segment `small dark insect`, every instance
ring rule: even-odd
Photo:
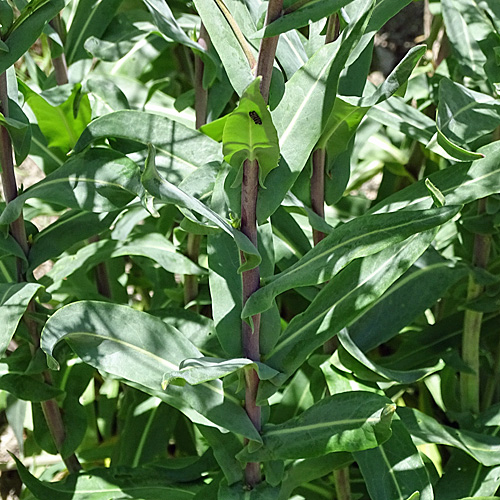
[[[250,118],[251,117],[255,124],[260,125],[262,125],[262,121],[259,115],[254,111],[250,111],[249,114]]]

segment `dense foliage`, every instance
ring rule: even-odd
[[[3,422],[14,438],[1,466],[1,495],[20,478],[13,490],[24,499],[281,500],[294,499],[451,500],[494,497],[500,485],[500,353],[499,332],[500,116],[500,4],[495,0],[333,0],[0,0],[0,147],[4,201],[0,205],[0,399]],[[412,6],[424,20],[420,45],[410,44],[403,59],[387,68],[388,51],[377,32]],[[21,181],[25,169],[43,173],[29,188]],[[386,72],[377,85],[373,81],[378,66]]]

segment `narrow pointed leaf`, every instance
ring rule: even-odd
[[[94,142],[108,137],[132,140],[141,143],[146,148],[148,144],[152,144],[156,149],[158,157],[161,157],[162,161],[158,161],[159,167],[168,177],[178,181],[179,176],[183,178],[205,164],[214,161],[220,161],[222,156],[219,144],[200,132],[189,128],[164,116],[135,110],[123,110],[107,114],[91,122],[83,132],[74,148],[75,152],[80,152]],[[124,127],[123,123],[129,123],[130,127]]]
[[[9,224],[20,216],[24,202],[28,199],[36,198],[48,201],[65,207],[82,209],[87,211],[100,212],[106,212],[123,207],[143,191],[140,181],[140,174],[137,165],[125,156],[109,149],[95,149],[72,157],[59,169],[28,189],[7,205],[0,217],[0,224]]]
[[[3,356],[25,312],[29,302],[42,287],[41,285],[34,283],[23,283],[15,284],[10,283],[6,284],[0,284],[0,323],[2,326],[0,337],[0,357]]]
[[[463,205],[498,192],[498,186],[500,182],[500,166],[497,160],[500,153],[500,142],[496,141],[479,149],[478,152],[484,155],[484,158],[476,160],[471,164],[455,165],[451,168],[442,170],[430,175],[429,179],[443,193],[447,205]],[[384,212],[396,210],[403,208],[420,209],[433,206],[433,201],[425,185],[425,180],[422,180],[390,196],[372,208],[369,212]]]
[[[417,490],[420,494],[420,500],[433,500],[434,496],[431,484],[424,464],[417,449],[411,440],[411,436],[398,418],[394,418],[392,424],[392,434],[389,440],[372,449],[354,453],[354,458],[358,464],[365,481],[371,500],[405,500]]]
[[[353,262],[332,279],[316,297],[306,310],[292,319],[275,347],[266,357],[266,364],[283,372],[270,383],[262,382],[259,390],[264,394],[276,392],[276,386],[284,382],[307,358],[316,349],[368,310],[378,297],[382,295],[393,282],[401,276],[426,249],[434,237],[434,230],[426,233],[417,235],[397,245],[389,247],[377,254]]]
[[[353,0],[310,0],[299,8],[278,18],[263,29],[255,33],[252,38],[267,37],[275,36],[288,31],[306,26],[310,23],[318,21],[336,12]]]
[[[142,176],[142,182],[147,191],[158,199],[177,205],[179,207],[186,209],[185,215],[191,214],[190,217],[194,222],[199,222],[197,218],[193,215],[191,211],[195,212],[206,218],[216,226],[223,230],[233,238],[238,247],[245,255],[245,263],[240,266],[239,271],[251,269],[258,265],[261,259],[257,250],[247,237],[242,233],[231,225],[222,217],[196,198],[190,195],[161,177],[155,166],[153,152],[146,164],[146,168]]]
[[[477,433],[466,430],[459,430],[441,424],[431,417],[419,411],[412,408],[398,408],[398,414],[402,421],[410,433],[413,437],[416,444],[431,443],[440,444],[457,448],[463,451],[485,466],[492,466],[500,464],[500,437]]]
[[[51,361],[57,343],[64,339],[83,361],[98,369],[151,390],[153,394],[161,391],[161,384],[165,373],[176,370],[184,359],[201,357],[201,353],[176,329],[157,318],[129,307],[101,302],[83,301],[68,305],[57,311],[47,322],[42,332],[41,346]],[[182,388],[170,386],[165,393],[170,397],[183,400],[184,405],[188,405],[218,425],[244,435],[257,441],[261,440],[237,399],[225,394],[220,381],[213,381],[194,386],[187,385]]]
[[[176,485],[162,475],[161,471],[148,468],[134,469],[130,468],[104,469],[96,469],[78,474],[69,475],[66,479],[58,482],[52,482],[42,481],[33,476],[17,457],[13,456],[23,482],[38,500],[89,500],[108,500],[112,498],[140,498],[144,500],[156,500],[162,497],[171,500],[193,500],[200,486],[196,484],[188,484]]]
[[[6,128],[10,136],[15,155],[16,163],[19,166],[26,158],[30,150],[31,140],[31,127],[28,119],[20,107],[13,101],[9,99],[9,117],[4,117],[0,112],[0,125]]]
[[[292,288],[322,283],[329,280],[352,260],[375,253],[390,245],[402,241],[412,234],[423,231],[442,224],[458,213],[459,207],[444,207],[420,212],[400,212],[386,218],[367,216],[360,217],[337,228],[299,261],[285,271],[273,277],[260,289],[249,298],[242,312],[242,317],[248,317],[266,310],[271,307],[273,299],[279,294]]]
[[[335,100],[339,76],[353,47],[361,36],[370,15],[373,1],[367,0],[363,2],[363,13],[344,31],[338,40],[321,48],[303,67],[298,70],[286,84],[284,97],[271,114],[278,133],[280,150],[282,157],[278,167],[271,172],[267,178],[265,190],[260,190],[257,208],[257,219],[263,223],[279,206],[301,171],[321,135]],[[304,95],[304,88],[309,89]]]
[[[378,394],[360,392],[344,393],[328,397],[315,404],[300,415],[280,425],[266,425],[262,432],[263,446],[254,451],[247,446],[237,457],[240,461],[264,461],[280,459],[319,457],[336,451],[358,451],[373,448],[386,441],[391,435],[391,422],[396,406],[388,399]]]
[[[33,45],[42,32],[46,24],[58,14],[64,7],[64,0],[33,0],[24,7],[7,33],[2,38],[7,50],[0,51],[0,73],[4,72],[21,58],[26,51]]]

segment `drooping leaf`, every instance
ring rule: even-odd
[[[57,343],[65,339],[82,360],[100,370],[121,378],[135,386],[139,385],[155,396],[160,391],[164,374],[178,369],[179,365],[184,359],[201,357],[201,353],[176,329],[157,318],[129,307],[102,302],[82,301],[61,308],[48,320],[42,332],[41,346],[51,360]],[[169,386],[165,394],[172,399],[182,401],[181,407],[190,406],[205,417],[223,427],[260,442],[260,437],[236,398],[225,394],[220,381],[213,381],[194,386],[177,387]]]
[[[261,259],[258,251],[246,236],[231,225],[222,217],[196,198],[185,192],[173,184],[162,178],[155,166],[154,157],[154,149],[150,147],[150,154],[147,161],[145,170],[142,175],[141,179],[144,186],[148,192],[160,200],[175,204],[177,206],[185,209],[183,213],[195,222],[200,222],[192,212],[195,212],[206,218],[217,227],[221,229],[232,237],[240,250],[245,254],[245,262],[239,267],[239,272],[253,268],[258,265]]]
[[[476,160],[470,164],[456,165],[449,169],[445,169],[430,175],[429,179],[443,193],[447,205],[463,205],[498,192],[498,185],[500,177],[500,167],[496,160],[500,151],[500,143],[496,141],[479,149],[478,152],[484,155],[484,158]],[[369,212],[384,212],[396,210],[403,208],[419,209],[432,206],[433,201],[425,185],[425,180],[421,180],[388,197],[372,208]]]
[[[391,422],[396,406],[388,399],[377,394],[360,392],[344,393],[324,398],[298,416],[282,424],[276,425],[267,424],[262,431],[263,445],[257,449],[247,447],[236,457],[242,461],[264,461],[280,459],[313,458],[340,451],[358,451],[373,448],[389,439]]]
[[[124,206],[143,191],[140,181],[140,174],[137,165],[125,156],[112,150],[98,148],[71,157],[62,167],[28,189],[7,205],[0,217],[0,224],[8,224],[19,217],[24,203],[27,199],[36,198],[48,201],[66,207],[96,212],[107,212]]]
[[[416,444],[431,443],[441,444],[457,448],[463,451],[479,462],[486,466],[494,466],[500,464],[500,438],[495,436],[473,432],[466,430],[459,430],[441,424],[431,417],[419,411],[412,408],[398,408],[398,414],[405,426],[412,436]]]
[[[424,231],[442,224],[453,217],[458,211],[459,207],[444,207],[420,212],[398,212],[387,218],[372,218],[372,216],[362,216],[337,228],[299,261],[285,271],[269,279],[267,283],[250,297],[243,310],[242,317],[248,317],[266,310],[272,305],[272,301],[278,294],[295,287],[319,284],[329,280],[352,260],[375,253],[392,244],[398,243],[412,234]]]

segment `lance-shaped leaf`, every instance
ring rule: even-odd
[[[319,457],[333,452],[344,451],[352,452],[374,448],[389,439],[391,433],[390,426],[396,407],[388,398],[372,393],[359,391],[339,394],[325,398],[308,409],[298,416],[280,425],[265,425],[262,434],[264,445],[255,450],[248,446],[238,454],[237,459],[247,462]]]
[[[358,464],[365,481],[371,500],[405,500],[417,490],[420,494],[420,500],[433,500],[434,496],[431,484],[423,461],[406,428],[397,416],[392,421],[392,434],[389,440],[372,449],[354,453],[354,458]]]
[[[262,223],[277,209],[297,178],[321,135],[335,100],[339,76],[353,47],[362,35],[374,4],[371,0],[363,0],[361,16],[351,23],[342,33],[338,40],[321,48],[307,63],[298,70],[286,84],[284,97],[271,114],[278,133],[281,156],[279,166],[270,173],[266,181],[267,190],[260,190],[257,208],[257,218]]]
[[[57,367],[57,363],[53,357],[54,349],[59,341],[65,340],[82,360],[98,369],[120,378],[134,386],[138,385],[154,395],[160,392],[164,374],[170,371],[175,371],[184,359],[202,357],[197,348],[176,329],[155,317],[126,306],[94,301],[81,301],[61,308],[48,320],[42,332],[41,347],[48,354],[50,364]],[[237,399],[223,391],[221,381],[212,381],[193,386],[177,387],[169,386],[165,394],[175,402],[174,406],[183,408],[187,406],[202,414],[208,422],[212,421],[221,427],[243,435],[256,441],[260,441],[260,437]]]
[[[158,155],[162,160],[158,166],[165,175],[177,182],[196,169],[212,161],[220,161],[222,157],[219,144],[200,132],[189,128],[167,117],[141,111],[131,110],[123,110],[107,114],[91,122],[81,135],[74,149],[76,152],[80,152],[92,143],[101,139],[110,137],[130,140],[138,142],[146,146],[151,143],[156,149]],[[124,128],[123,123],[131,124]]]
[[[270,37],[275,36],[288,31],[306,26],[310,23],[318,21],[333,14],[353,0],[312,0],[305,3],[298,8],[280,17],[261,30],[257,31],[251,38]]]
[[[342,346],[338,351],[338,357],[342,365],[359,378],[367,380],[395,381],[402,384],[411,384],[435,372],[440,370],[445,366],[444,362],[440,360],[432,366],[428,366],[411,370],[395,370],[384,366],[369,359],[350,337],[347,330],[343,329],[338,334],[338,338]]]
[[[29,302],[42,287],[38,284],[34,283],[22,283],[16,284],[8,283],[6,284],[0,284],[0,322],[2,325],[0,336],[0,357],[2,357],[12,338],[25,312]]]
[[[4,72],[22,57],[35,42],[42,32],[47,22],[54,18],[64,7],[64,0],[32,0],[21,10],[20,14],[4,36],[3,35],[2,40],[6,47],[0,51],[0,73]]]
[[[123,256],[141,256],[152,259],[159,264],[166,270],[173,273],[199,275],[205,273],[202,269],[176,250],[175,246],[163,235],[156,233],[143,234],[125,241],[119,242],[115,240],[105,239],[88,244],[75,253],[64,257],[58,260],[46,276],[56,283],[80,270],[89,270],[98,264],[112,258]],[[51,287],[47,290],[51,293]]]
[[[0,224],[8,224],[17,219],[21,213],[24,202],[31,198],[37,198],[66,207],[75,208],[96,212],[107,212],[124,206],[144,191],[140,182],[140,173],[136,164],[125,156],[112,150],[99,148],[71,157],[62,167],[28,189],[7,205],[0,217]]]
[[[394,337],[402,329],[427,309],[433,306],[438,299],[443,296],[447,289],[467,275],[467,267],[463,265],[456,265],[448,260],[443,260],[408,273],[396,283],[358,320],[349,326],[349,336],[358,346],[365,353]]]
[[[500,438],[495,436],[473,432],[466,430],[460,430],[443,425],[438,422],[433,418],[419,411],[412,408],[398,408],[398,414],[405,426],[412,436],[416,444],[432,443],[445,445],[454,447],[463,451],[485,466],[492,466],[500,464]]]
[[[182,213],[198,224],[202,222],[192,213],[195,212],[206,218],[216,226],[224,231],[232,237],[240,250],[245,254],[245,261],[239,268],[240,272],[256,267],[261,261],[259,253],[255,247],[245,235],[231,225],[222,217],[196,198],[190,195],[161,177],[155,166],[154,158],[155,154],[154,147],[150,146],[150,153],[146,162],[146,167],[141,179],[144,186],[149,193],[161,200],[175,205],[184,209]]]
[[[436,496],[439,500],[454,500],[465,495],[472,495],[476,498],[483,495],[494,495],[500,485],[500,466],[486,467],[464,453],[454,449],[450,458],[443,469],[443,474],[437,482],[434,488]]]
[[[162,387],[165,388],[170,384],[183,386],[187,383],[191,385],[196,385],[205,382],[218,379],[239,371],[243,369],[253,369],[258,372],[260,380],[268,380],[277,375],[278,372],[262,363],[253,361],[247,358],[238,358],[229,360],[217,358],[204,357],[193,359],[187,359],[181,362],[179,366],[179,370],[166,372],[162,382]]]
[[[318,148],[325,148],[327,142],[331,139],[342,146],[336,146],[333,152],[337,155],[344,151],[362,119],[371,107],[384,101],[393,95],[403,85],[407,82],[413,70],[427,49],[423,46],[418,46],[412,48],[405,57],[388,76],[384,82],[369,96],[358,98],[345,96],[339,97],[335,100],[334,107],[320,139],[318,142]]]
[[[108,500],[112,498],[140,498],[144,500],[156,500],[160,498],[167,498],[171,500],[194,500],[196,493],[201,489],[199,484],[175,484],[158,469],[146,468],[131,468],[121,467],[117,469],[96,469],[78,474],[73,474],[58,482],[49,482],[40,480],[33,476],[17,457],[13,456],[23,482],[35,497],[40,500],[87,500],[91,498],[95,500]]]
[[[238,176],[240,185],[242,174],[242,165],[245,160],[253,161],[257,160],[259,164],[259,183],[264,188],[264,181],[269,172],[278,166],[279,154],[278,136],[265,102],[260,91],[261,77],[257,77],[248,87],[241,98],[238,107],[228,116],[224,126],[223,135],[223,152],[225,160],[240,171]]]
[[[221,0],[218,5],[217,1],[193,0],[197,11],[210,37],[211,42],[215,48],[220,58],[229,80],[232,86],[238,95],[241,95],[254,78],[252,71],[252,64],[255,64],[255,59],[251,48],[244,38],[238,38],[234,30],[235,26],[231,26],[222,11],[219,5],[224,5]],[[232,23],[235,23],[234,19],[230,19]]]
[[[16,163],[18,166],[25,160],[30,150],[31,140],[31,127],[28,119],[20,107],[13,101],[9,99],[9,118],[0,113],[0,125],[6,128],[10,136],[15,155]]]
[[[32,90],[25,84],[20,82],[19,87],[24,96],[27,103],[37,118],[37,123],[48,143],[48,147],[53,148],[64,154],[68,153],[76,144],[79,137],[91,119],[91,110],[88,95],[82,95],[82,85],[78,84],[73,87],[69,96],[60,104],[62,90],[58,87],[54,92],[53,100],[51,95],[46,99]]]
[[[385,218],[366,216],[359,217],[337,228],[301,259],[285,271],[269,279],[267,283],[250,297],[243,310],[242,317],[248,317],[266,310],[272,306],[273,299],[279,294],[292,288],[319,284],[329,280],[352,260],[376,253],[388,246],[399,242],[416,233],[424,231],[442,224],[456,215],[460,206],[439,208],[426,211],[408,211],[393,213],[391,217]]]
[[[397,245],[389,247],[378,254],[354,261],[329,282],[316,297],[305,311],[292,319],[276,346],[266,357],[266,363],[283,372],[270,383],[263,380],[259,387],[259,394],[269,396],[276,391],[276,386],[282,384],[307,358],[316,349],[365,312],[370,305],[392,285],[426,249],[434,237],[434,230],[426,233],[416,235]]]
[[[468,164],[456,165],[451,168],[442,170],[429,176],[430,181],[439,189],[444,196],[447,205],[463,205],[498,192],[498,187],[500,180],[500,166],[497,159],[500,154],[500,142],[496,141],[477,150],[485,157]],[[392,211],[404,208],[419,209],[433,206],[433,201],[425,184],[425,180],[421,180],[394,194],[385,199],[370,210],[371,213]]]
[[[161,33],[170,39],[197,50],[203,53],[206,51],[201,46],[186,34],[179,25],[167,3],[160,0],[143,0],[146,6],[152,15],[155,23]]]

